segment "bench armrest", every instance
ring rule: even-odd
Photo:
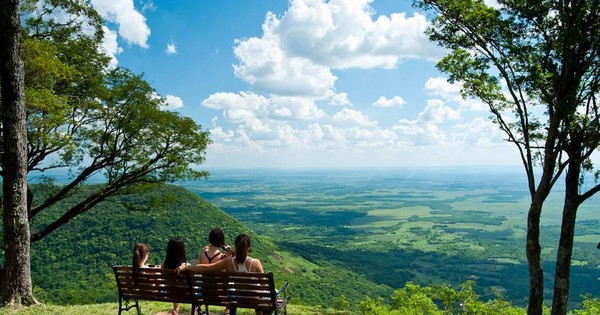
[[[287,296],[286,291],[285,293],[286,286],[287,288],[288,282],[286,281],[284,281],[279,289],[276,289],[276,297],[280,298],[282,292],[283,294],[284,297]]]

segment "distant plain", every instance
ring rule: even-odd
[[[268,237],[285,249],[294,252],[315,263],[326,260],[365,275],[375,283],[401,288],[407,280],[426,285],[444,283],[454,285],[467,280],[475,280],[483,293],[500,290],[515,304],[524,304],[527,293],[527,273],[525,251],[525,233],[529,196],[523,171],[517,167],[477,167],[460,169],[443,168],[403,169],[312,170],[213,170],[208,180],[180,183],[264,236]],[[599,197],[594,197],[579,209],[573,260],[573,301],[578,301],[581,293],[600,295],[600,254],[595,245],[600,242]],[[544,265],[546,273],[546,293],[550,292],[552,269],[561,218],[562,185],[560,181],[544,207],[542,241]]]

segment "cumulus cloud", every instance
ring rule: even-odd
[[[361,112],[353,109],[344,108],[338,112],[333,115],[332,120],[337,123],[342,125],[351,126],[367,127],[371,126],[375,126],[378,124],[377,121],[373,121],[371,120]]]
[[[447,81],[447,79],[442,77],[434,77],[428,79],[425,84],[425,90],[428,94],[432,95],[445,96],[443,97],[453,98],[460,97],[460,92],[463,86],[463,83],[455,83],[453,84]]]
[[[489,120],[484,118],[478,117],[472,121],[464,124],[458,124],[452,128],[454,129],[453,136],[453,140],[458,143],[480,146],[488,146],[494,144],[500,144],[504,143],[503,139],[505,135],[497,126]]]
[[[238,43],[233,52],[240,61],[234,68],[236,76],[250,84],[255,88],[266,93],[287,96],[311,96],[317,98],[324,98],[333,88],[336,78],[328,67],[315,64],[305,58],[287,56],[277,44],[277,40],[265,39],[270,37],[267,33],[263,39],[253,38]]]
[[[399,96],[395,96],[390,99],[388,99],[382,96],[375,102],[372,105],[376,107],[384,107],[388,108],[395,107],[400,107],[405,106],[406,102],[403,98]]]
[[[270,99],[270,106],[271,116],[278,117],[283,117],[288,119],[311,120],[318,119],[324,117],[325,113],[322,109],[318,108],[313,99],[309,98],[297,97],[273,96]],[[284,115],[278,115],[277,113],[287,113]]]
[[[288,9],[281,17],[268,13],[262,26],[263,36],[236,41],[234,51],[239,63],[234,66],[236,76],[253,86],[257,90],[270,94],[290,96],[307,96],[323,99],[334,93],[333,88],[337,77],[333,75],[331,69],[363,68],[394,68],[402,61],[408,59],[424,59],[435,60],[442,56],[442,50],[430,41],[424,33],[429,23],[423,15],[416,13],[410,17],[403,13],[396,13],[389,16],[381,15],[374,18],[374,12],[370,6],[371,0],[344,1],[340,0],[292,0]]]
[[[424,110],[424,111],[419,114],[417,118],[418,122],[430,124],[435,124],[440,123],[446,120],[455,120],[460,119],[461,116],[459,111],[453,109],[445,105],[444,101],[437,99],[428,100],[427,105]]]
[[[434,124],[428,123],[424,124],[418,121],[412,120],[401,120],[390,129],[394,130],[402,138],[409,141],[410,146],[429,146],[434,145],[441,146],[446,146],[446,137],[444,131]]]
[[[311,98],[279,96],[275,96],[267,97],[250,92],[230,93],[224,93],[220,92],[211,95],[201,103],[206,107],[219,110],[224,110],[224,117],[235,117],[239,116],[244,112],[246,116],[250,115],[264,120],[271,119],[304,120],[309,120],[322,118],[326,115],[323,110],[319,109]]]
[[[102,26],[104,34],[103,40],[101,44],[101,48],[104,53],[111,58],[109,65],[109,69],[113,69],[117,67],[118,61],[116,55],[120,54],[123,50],[118,44],[117,39],[117,34],[113,31],[109,29],[105,26]]]
[[[168,55],[175,54],[177,53],[177,49],[175,44],[173,43],[169,43],[166,48],[166,52]]]
[[[343,92],[341,93],[335,93],[330,99],[330,103],[331,105],[342,106],[350,106],[352,105],[348,97],[347,93]]]
[[[183,103],[182,99],[176,96],[171,95],[167,95],[165,98],[165,107],[168,109],[175,109],[183,107]]]
[[[463,87],[463,82],[449,83],[446,78],[440,77],[434,77],[427,80],[425,84],[425,92],[430,95],[440,97],[445,100],[457,103],[462,108],[480,112],[488,110],[488,107],[479,100],[473,99],[464,99],[461,94],[461,90]]]
[[[317,0],[292,0],[287,11],[280,19],[272,14],[268,16],[263,27],[266,33],[273,34],[280,40],[280,44],[289,54],[308,58],[316,62],[336,69],[355,68],[372,68],[376,67],[393,68],[402,60],[415,58],[438,59],[442,54],[442,50],[428,40],[424,32],[429,24],[424,15],[417,13],[409,17],[404,13],[395,13],[388,16],[383,15],[376,17],[370,5],[373,0],[357,0],[353,1],[335,0],[329,1]]]
[[[91,0],[91,3],[98,13],[105,19],[118,25],[118,33],[126,42],[146,48],[149,48],[147,41],[151,32],[146,23],[146,18],[139,12],[135,9],[133,0]]]

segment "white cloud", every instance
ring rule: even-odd
[[[425,84],[425,90],[427,94],[442,97],[444,100],[454,102],[460,105],[461,108],[467,109],[480,112],[487,111],[488,107],[479,100],[473,99],[464,99],[460,93],[463,86],[462,82],[451,83],[446,80],[448,79],[441,77],[437,77],[433,78],[429,78]]]
[[[419,121],[401,120],[396,124],[391,129],[397,132],[401,138],[409,141],[411,147],[428,146],[436,145],[437,146],[447,146],[445,132],[434,124],[428,123],[420,123]]]
[[[105,19],[118,25],[118,33],[126,41],[131,44],[137,45],[148,49],[147,41],[151,32],[146,23],[146,18],[139,12],[135,9],[133,0],[91,0],[91,3],[98,13]]]
[[[140,1],[141,4],[142,2],[142,7],[141,11],[144,12],[149,10],[150,11],[155,11],[156,9],[156,7],[153,1],[151,0],[147,0],[149,1]]]
[[[102,26],[104,34],[103,40],[101,46],[102,51],[111,58],[109,65],[109,69],[113,69],[117,67],[118,61],[116,55],[120,54],[123,50],[118,44],[117,39],[117,34],[113,31],[109,29],[105,26]]]
[[[301,56],[323,65],[337,69],[354,68],[372,68],[376,67],[393,68],[402,60],[415,58],[435,60],[442,56],[443,51],[428,39],[424,32],[429,24],[424,15],[416,13],[408,18],[405,13],[395,13],[388,16],[383,15],[375,17],[370,4],[373,0],[357,0],[353,1],[337,0],[326,1],[320,0],[292,0],[286,13],[280,19],[270,13],[263,25],[263,31],[279,39],[281,48],[293,56]]]
[[[270,99],[270,106],[269,108],[271,117],[277,117],[290,119],[309,120],[319,119],[325,116],[325,112],[317,107],[313,99],[309,98],[297,97],[273,96]]]
[[[206,107],[219,110],[223,110],[225,117],[238,117],[243,113],[247,113],[243,116],[253,115],[251,116],[264,120],[273,119],[304,120],[310,120],[322,118],[326,115],[323,110],[319,109],[311,98],[280,96],[275,95],[268,97],[250,92],[242,92],[238,93],[216,93],[211,95],[201,103]]]
[[[337,77],[333,75],[331,69],[362,68],[394,68],[402,61],[408,59],[421,59],[438,60],[444,52],[428,39],[424,32],[429,24],[424,15],[416,13],[411,17],[407,17],[405,13],[397,13],[386,16],[382,15],[375,18],[370,4],[372,0],[345,1],[341,0],[292,0],[288,9],[280,18],[269,11],[262,26],[263,33],[261,37],[253,37],[235,42],[234,53],[239,62],[234,68],[236,76],[248,83],[257,90],[269,94],[288,96],[309,96],[319,100],[332,96]]]
[[[377,125],[377,121],[371,121],[369,118],[359,111],[347,108],[343,108],[343,109],[333,115],[332,119],[335,122],[342,125],[351,126],[368,127]]]
[[[499,129],[500,128],[488,119],[478,117],[471,121],[471,122],[454,126],[453,139],[456,142],[469,145],[480,146],[488,146],[494,144],[500,144],[505,142],[503,139],[507,136]]]
[[[330,103],[331,105],[342,106],[350,106],[352,105],[348,97],[347,93],[343,92],[341,93],[335,93],[330,99]]]
[[[334,83],[337,78],[333,75],[328,67],[317,65],[305,58],[293,57],[286,56],[277,44],[277,40],[271,39],[266,34],[263,39],[253,38],[241,42],[234,48],[234,52],[240,63],[234,66],[236,76],[250,84],[255,88],[269,94],[289,96],[311,96],[317,98],[323,98],[333,89]]]
[[[167,95],[165,98],[165,107],[168,109],[175,109],[183,107],[183,103],[182,99],[176,96],[171,95]]]
[[[384,107],[388,108],[395,107],[400,107],[405,106],[406,102],[403,98],[399,96],[395,96],[390,99],[388,99],[382,96],[375,102],[372,105],[376,107]]]
[[[248,92],[232,93],[220,92],[211,95],[206,99],[202,101],[202,105],[209,108],[220,110],[243,109],[253,110],[254,111],[262,109],[266,107],[268,103],[268,99],[266,97],[253,93]]]
[[[419,114],[417,118],[418,122],[430,124],[435,124],[440,123],[446,120],[455,120],[460,119],[460,112],[449,107],[445,105],[443,101],[438,99],[431,99],[433,100],[428,100],[427,105],[424,110],[424,111]]]
[[[175,54],[177,53],[177,49],[175,44],[173,43],[169,43],[166,48],[166,52],[168,55]]]
[[[447,81],[447,79],[442,77],[433,77],[435,78],[430,78],[426,81],[425,85],[425,89],[428,94],[432,95],[443,96],[449,98],[453,98],[460,97],[460,92],[463,87],[463,83],[455,83],[453,84]]]

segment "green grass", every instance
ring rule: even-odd
[[[66,306],[58,305],[39,305],[28,307],[6,307],[0,308],[0,315],[53,315],[58,314],[81,315],[113,315],[118,314],[118,303],[105,303],[103,304],[77,305],[70,305]],[[352,313],[299,305],[288,305],[287,312],[291,315],[348,315]],[[143,315],[170,315],[171,303],[142,301],[140,302]],[[181,305],[180,310],[180,315],[190,315],[190,305]],[[210,307],[211,314],[222,314],[222,308],[216,307]],[[254,310],[243,309],[239,309],[237,314],[254,314]],[[131,309],[130,311],[121,313],[124,315],[136,315],[135,309]]]

